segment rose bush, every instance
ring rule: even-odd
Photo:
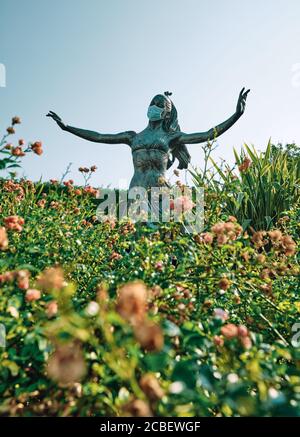
[[[73,181],[61,184],[54,180],[48,183],[36,183],[23,179],[1,179],[0,183],[1,199],[0,240],[0,322],[6,329],[6,346],[0,349],[0,414],[14,416],[123,416],[263,416],[300,415],[300,350],[292,339],[295,333],[292,329],[300,314],[298,244],[299,236],[299,209],[297,204],[283,214],[271,230],[245,231],[236,219],[218,207],[216,193],[211,188],[206,194],[206,219],[204,232],[195,236],[184,233],[179,223],[160,224],[154,229],[143,224],[108,220],[104,223],[98,223],[95,215],[97,203],[95,187],[75,187]]]

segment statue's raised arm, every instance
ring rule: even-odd
[[[104,134],[97,132],[66,125],[58,115],[54,111],[49,111],[47,116],[52,118],[58,125],[61,129],[71,133],[81,138],[94,142],[112,144],[118,144],[122,143],[126,144],[131,145],[132,140],[136,134],[134,131],[128,131],[115,134]]]
[[[222,134],[226,131],[241,117],[244,112],[246,103],[247,96],[250,90],[245,91],[245,87],[240,92],[237,104],[236,111],[232,116],[222,123],[216,126],[205,132],[201,132],[188,134],[181,132],[176,139],[179,143],[188,144],[193,144],[200,143],[213,140]]]

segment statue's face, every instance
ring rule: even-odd
[[[147,114],[150,121],[157,121],[163,119],[169,114],[171,109],[169,101],[162,95],[156,95],[152,100],[148,109],[148,113]]]

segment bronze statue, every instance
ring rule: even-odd
[[[193,133],[188,134],[181,132],[178,122],[177,111],[173,103],[170,98],[171,93],[167,92],[155,96],[150,103],[147,114],[149,119],[147,127],[142,132],[128,131],[115,134],[104,134],[93,131],[77,128],[64,124],[61,118],[51,110],[46,116],[52,117],[62,129],[89,141],[102,143],[113,144],[125,143],[131,147],[134,167],[134,174],[130,184],[130,188],[137,186],[146,188],[155,187],[166,185],[165,178],[166,171],[173,163],[176,157],[179,163],[178,169],[182,169],[187,168],[190,161],[190,155],[185,144],[191,144],[200,143],[213,140],[229,129],[241,116],[244,112],[247,96],[250,90],[243,88],[240,92],[235,113],[228,119],[224,122],[205,132]]]

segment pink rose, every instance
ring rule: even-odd
[[[41,296],[41,292],[39,290],[35,289],[27,289],[25,297],[27,302],[31,302],[34,301],[39,300]]]

